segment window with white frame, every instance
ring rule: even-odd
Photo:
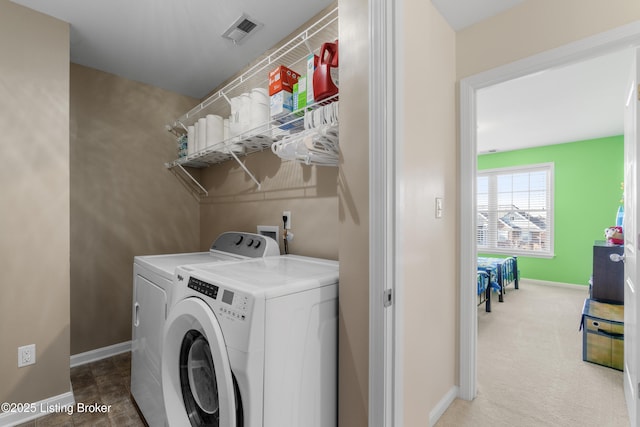
[[[540,164],[478,171],[477,178],[477,241],[478,251],[487,253],[508,254],[549,257],[553,255],[553,163]]]

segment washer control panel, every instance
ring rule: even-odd
[[[218,236],[209,250],[223,252],[250,258],[255,258],[269,256],[275,256],[280,255],[278,244],[272,238],[265,236],[251,233],[239,232],[227,232]]]
[[[189,277],[188,287],[197,291],[211,298],[216,299],[218,294],[219,288],[218,286],[214,285],[208,283],[193,277]]]
[[[222,294],[221,303],[218,308],[218,312],[236,319],[242,320],[246,320],[248,313],[249,297],[240,293],[226,289],[224,289]]]
[[[217,314],[233,320],[246,321],[249,316],[250,300],[249,296],[240,292],[222,288],[220,285],[210,283],[190,276],[188,283],[188,287],[216,301],[210,304]]]

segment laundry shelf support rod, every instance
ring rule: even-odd
[[[202,191],[202,193],[208,196],[208,191],[194,178],[193,177],[182,165],[178,164],[175,165],[179,168],[183,175],[187,176],[193,184]]]
[[[261,184],[249,170],[246,166],[238,157],[234,152],[233,150],[229,148],[229,151],[232,156],[245,172],[257,186],[259,191],[261,188]]]

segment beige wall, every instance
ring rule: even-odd
[[[364,427],[368,425],[369,313],[369,218],[368,95],[368,79],[369,43],[368,22],[368,0],[340,0],[340,130],[341,162],[338,183],[339,211],[338,217],[339,223],[340,288],[339,333],[339,425],[346,427]]]
[[[176,158],[175,140],[163,127],[197,103],[194,99],[85,67],[71,64],[71,153],[70,157],[71,195],[71,355],[131,340],[131,316],[133,257],[137,255],[197,251],[199,239],[199,207],[197,202],[163,163]]]
[[[640,3],[636,0],[527,0],[521,4],[498,15],[457,33],[457,75],[459,79],[545,51],[602,32],[627,24],[640,19]]]
[[[202,182],[209,192],[209,196],[202,199],[201,206],[201,239],[200,246],[202,250],[208,249],[218,234],[232,230],[237,231],[256,232],[256,225],[272,225],[280,227],[280,252],[284,253],[282,238],[283,228],[282,214],[284,210],[291,211],[292,230],[295,238],[289,242],[289,253],[298,255],[311,256],[337,260],[338,256],[337,246],[338,232],[337,167],[312,167],[289,161],[283,161],[268,150],[241,159],[262,185],[260,190],[235,161],[229,161],[202,171]]]
[[[0,255],[2,269],[0,309],[0,402],[32,402],[69,392],[69,129],[69,25],[4,0],[0,0],[0,121],[2,136],[0,151],[3,161],[0,171]],[[36,365],[17,368],[17,347],[36,343]]]
[[[457,240],[457,164],[455,98],[455,33],[430,2],[404,2],[403,24],[402,29],[405,42],[400,78],[404,83],[403,103],[404,115],[400,120],[405,139],[398,142],[401,148],[401,180],[404,201],[399,218],[403,228],[403,239],[401,243],[403,283],[404,364],[404,426],[428,426],[429,413],[457,383]],[[444,212],[441,219],[435,219],[435,197],[442,197],[444,201]]]

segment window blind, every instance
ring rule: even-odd
[[[505,168],[477,171],[477,240],[478,250],[490,253],[519,254],[553,256],[553,163],[548,163],[512,168]]]

